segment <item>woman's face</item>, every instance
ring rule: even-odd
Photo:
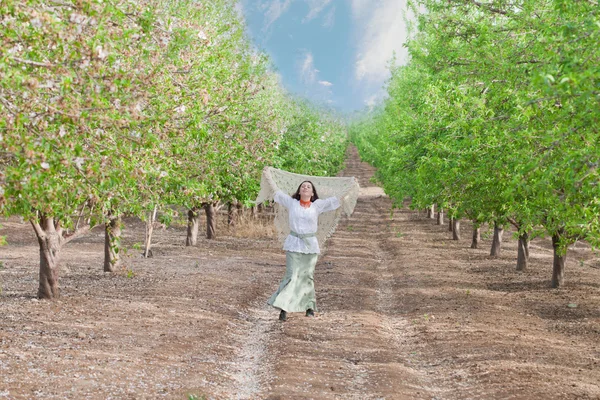
[[[313,195],[313,188],[310,182],[305,182],[301,184],[300,189],[300,195],[303,197],[312,197]]]

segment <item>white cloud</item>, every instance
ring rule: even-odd
[[[352,12],[356,25],[357,54],[355,58],[354,73],[355,80],[371,85],[381,85],[389,75],[388,64],[395,51],[398,63],[403,64],[407,59],[407,50],[402,47],[407,37],[405,18],[406,0],[379,0],[374,4],[373,0],[351,0]]]
[[[300,75],[301,79],[304,83],[311,84],[316,81],[319,70],[315,69],[314,60],[313,54],[308,50],[303,57],[300,63]]]
[[[281,16],[288,9],[292,2],[292,0],[273,0],[273,1],[261,4],[261,9],[266,9],[263,30],[267,31],[274,22],[278,20]]]
[[[335,20],[335,14],[336,8],[334,5],[323,18],[323,22],[322,26],[325,28],[330,29],[333,27]]]
[[[299,81],[302,82],[304,95],[321,104],[328,103],[332,98],[333,94],[332,89],[333,83],[319,78],[320,71],[316,68],[314,54],[308,50],[302,50],[301,56],[297,59],[297,68],[299,76]]]
[[[373,0],[351,0],[351,5],[352,13],[355,19],[358,19],[365,15],[366,11],[373,9],[372,4],[373,6]]]
[[[389,68],[389,62],[395,53],[397,65],[406,63],[408,56],[407,50],[402,47],[408,36],[405,18],[406,8],[406,0],[350,0],[352,16],[354,20],[356,51],[353,68],[353,79],[357,95],[363,98],[365,106],[371,109],[387,95],[383,87],[390,75]]]
[[[304,23],[308,22],[318,16],[323,9],[332,1],[330,0],[306,0],[306,3],[307,1],[309,7],[309,11],[308,15],[304,18],[302,22]]]
[[[372,107],[376,104],[377,100],[377,95],[371,95],[364,102],[366,106]]]
[[[387,97],[387,91],[383,88],[382,87],[366,96],[366,100],[365,98],[364,103],[368,108],[369,110],[373,110],[377,104],[381,103],[381,101]]]
[[[243,18],[244,16],[244,8],[241,1],[240,2],[236,2],[235,6],[234,4],[234,9],[238,16],[238,17]]]

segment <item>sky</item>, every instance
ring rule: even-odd
[[[291,92],[308,98],[316,103],[329,106],[342,112],[350,112],[372,107],[385,96],[384,84],[389,75],[389,62],[395,54],[398,65],[406,62],[407,52],[403,45],[406,39],[405,18],[405,0],[240,0],[249,34],[256,46],[268,54],[273,62],[275,71],[280,74],[283,85]]]

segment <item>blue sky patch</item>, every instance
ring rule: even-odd
[[[258,48],[269,54],[273,61],[275,70],[280,74],[284,86],[290,91],[305,97],[319,104],[345,112],[350,112],[372,106],[386,94],[382,87],[389,76],[388,64],[395,52],[399,64],[406,61],[406,51],[402,46],[406,38],[406,11],[405,0],[241,0],[242,7],[250,36]]]

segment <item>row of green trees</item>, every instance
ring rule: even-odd
[[[0,212],[6,216],[19,215],[32,222],[40,247],[40,299],[58,296],[58,259],[63,245],[96,225],[106,224],[105,271],[114,271],[118,262],[121,215],[139,216],[148,220],[146,255],[149,249],[153,220],[160,209],[168,218],[169,210],[186,208],[189,219],[187,245],[196,244],[199,212],[204,209],[214,234],[215,205],[227,203],[249,204],[257,193],[262,167],[269,165],[310,174],[335,174],[343,164],[346,136],[342,125],[332,117],[324,116],[306,103],[286,95],[270,67],[268,57],[251,48],[233,0],[197,1],[144,0],[133,2],[126,0],[101,1],[7,0],[0,4]]]
[[[387,89],[389,96],[381,108],[352,127],[351,136],[364,158],[378,167],[378,176],[387,191],[397,202],[409,196],[414,207],[439,206],[455,219],[470,218],[476,230],[484,222],[495,227],[492,255],[498,255],[504,225],[512,224],[519,235],[518,270],[527,267],[529,239],[542,235],[551,236],[554,249],[552,287],[562,285],[568,244],[582,238],[597,248],[600,243],[600,192],[598,167],[600,155],[600,9],[596,0],[414,0],[409,3],[414,17],[413,31],[407,43],[410,59],[406,65],[393,67]]]

